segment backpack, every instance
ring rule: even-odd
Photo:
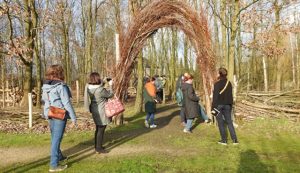
[[[183,94],[181,88],[177,88],[179,89],[176,91],[176,101],[178,105],[178,106],[182,106],[183,100]]]

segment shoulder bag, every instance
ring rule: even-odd
[[[62,120],[66,119],[65,118],[66,110],[58,107],[52,106],[51,107],[51,103],[48,92],[47,94],[49,103],[49,106],[50,104],[48,114],[48,118],[53,119],[51,118]]]

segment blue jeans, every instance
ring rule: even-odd
[[[186,124],[185,129],[189,131],[191,130],[192,124],[194,119],[187,119],[187,123]]]
[[[153,125],[154,123],[154,113],[147,113],[146,118],[146,120],[148,123],[150,118],[150,123],[148,124]]]
[[[60,151],[60,146],[63,136],[66,125],[67,120],[50,119],[49,122],[50,122],[51,138],[51,149],[50,166],[53,168],[57,167],[60,159],[62,159],[63,156],[61,150]]]
[[[237,138],[233,124],[231,116],[231,112],[232,108],[231,105],[218,105],[217,108],[220,112],[216,117],[218,124],[219,129],[221,137],[221,138],[223,141],[227,141],[227,138],[225,124],[226,123],[230,133],[232,141],[233,140],[237,140]]]
[[[199,110],[200,116],[201,116],[203,120],[208,120],[208,117],[205,112],[203,107],[199,102]]]

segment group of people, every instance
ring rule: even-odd
[[[47,69],[42,89],[43,91],[42,95],[42,99],[44,103],[44,114],[45,118],[49,120],[51,135],[51,140],[50,167],[49,172],[55,172],[62,171],[67,168],[67,164],[60,164],[69,158],[65,156],[61,153],[60,145],[62,140],[68,118],[72,121],[70,128],[76,127],[77,123],[75,112],[70,99],[72,96],[69,88],[64,81],[64,71],[61,65],[52,65]],[[88,82],[85,88],[84,99],[84,104],[86,109],[91,113],[96,126],[94,140],[94,144],[95,152],[99,154],[102,153],[108,153],[103,146],[103,142],[104,132],[106,127],[111,121],[111,119],[105,116],[105,112],[104,107],[108,99],[114,96],[114,94],[112,90],[113,80],[107,80],[106,83],[108,83],[108,88],[104,88],[104,81],[101,80],[99,73],[93,71],[88,78]],[[48,114],[50,106],[66,109],[66,114],[63,120],[52,118],[48,118]]]
[[[71,119],[72,122],[70,128],[77,126],[77,121],[74,109],[71,103],[71,98],[72,96],[69,88],[64,81],[64,71],[61,65],[51,65],[46,72],[45,78],[42,89],[43,90],[42,97],[44,104],[44,117],[49,120],[51,135],[51,146],[50,167],[49,172],[56,172],[61,171],[67,168],[67,164],[59,164],[69,158],[64,156],[61,151],[60,146],[66,126],[67,119]],[[103,139],[106,126],[111,122],[111,119],[105,116],[105,103],[114,96],[113,89],[112,91],[113,80],[109,79],[103,82],[98,72],[92,72],[87,79],[88,81],[85,88],[84,97],[84,106],[92,115],[96,128],[95,127],[94,144],[95,152],[99,154],[108,152],[103,145]],[[213,94],[213,104],[214,111],[217,111],[216,117],[221,135],[221,141],[218,142],[226,146],[227,142],[225,124],[227,124],[232,139],[234,144],[238,144],[237,138],[235,132],[232,122],[231,116],[232,102],[233,104],[232,93],[232,86],[226,77],[227,73],[226,69],[222,68],[219,71],[219,81],[215,83]],[[182,93],[181,113],[180,113],[182,122],[185,127],[183,131],[187,133],[191,133],[191,129],[194,118],[198,117],[199,115],[207,122],[211,121],[207,116],[192,85],[193,81],[193,75],[186,73],[181,76],[177,87]],[[161,96],[162,90],[157,89],[157,78],[146,78],[143,94],[146,114],[145,125],[148,128],[156,128],[157,126],[154,122],[154,118],[156,110],[156,104]],[[63,120],[52,118],[48,118],[48,114],[50,106],[66,109],[66,115]],[[109,87],[104,87],[105,82]]]
[[[235,145],[239,144],[237,138],[233,124],[232,117],[232,109],[233,101],[232,86],[230,82],[227,78],[227,70],[224,68],[219,68],[218,73],[218,81],[214,85],[212,100],[212,113],[216,118],[218,124],[221,140],[217,142],[223,145],[227,145],[227,137],[226,128],[228,127],[233,144]],[[208,117],[204,110],[203,106],[201,105],[199,97],[197,96],[193,87],[193,77],[190,73],[186,73],[178,78],[176,89],[177,104],[181,107],[180,115],[181,117],[181,121],[184,126],[183,132],[188,133],[192,133],[191,129],[193,122],[195,118],[200,117],[208,123],[211,121]]]

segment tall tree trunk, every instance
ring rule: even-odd
[[[300,34],[297,34],[296,37],[296,64],[297,68],[296,66],[297,81],[297,89],[299,89],[300,85],[300,68],[299,70],[300,66],[300,59],[299,61],[300,53]]]
[[[1,53],[0,55],[0,59],[1,75],[2,93],[0,93],[1,96],[2,94],[2,105],[3,103],[2,107],[5,107],[4,99],[5,95],[4,88],[5,90],[5,76],[6,72],[5,74],[6,70],[5,65],[5,60],[3,55]]]
[[[187,38],[185,35],[184,44],[184,52],[183,57],[184,67],[184,71],[187,72],[189,68],[188,57],[188,53],[189,47]]]
[[[39,109],[41,106],[41,89],[42,85],[41,68],[40,50],[40,45],[39,33],[37,28],[40,28],[38,23],[38,15],[36,11],[35,5],[34,3],[32,7],[33,9],[31,12],[32,17],[33,27],[36,31],[36,35],[37,39],[35,39],[34,56],[36,68],[36,105]]]
[[[227,31],[226,27],[223,25],[221,25],[222,41],[222,54],[223,60],[221,65],[226,66],[224,67],[228,68],[228,60],[227,43],[227,36],[226,38],[227,34],[226,31]],[[224,21],[225,21],[226,17],[227,19],[226,12],[226,8],[227,2],[226,0],[222,0],[220,10],[221,10],[220,14]]]
[[[230,35],[229,48],[229,52],[228,69],[228,76],[229,80],[233,82],[233,78],[235,70],[234,71],[235,63],[235,41],[237,33],[237,14],[236,14],[238,10],[239,6],[239,0],[233,0],[233,4],[231,12],[231,24]]]
[[[143,73],[144,69],[143,64],[143,55],[141,51],[137,59],[137,68],[138,82],[137,86],[136,97],[134,109],[134,114],[138,114],[138,113],[142,112],[143,104],[143,87],[144,89],[143,82]]]
[[[92,0],[90,0],[88,3],[88,7],[87,12],[88,10],[87,19],[87,30],[86,47],[86,68],[85,70],[87,74],[92,72],[92,65],[93,61],[92,49],[92,30],[93,26],[92,5]]]
[[[23,62],[25,66],[25,77],[23,95],[24,93],[21,103],[22,106],[27,106],[28,104],[28,92],[29,94],[32,90],[32,62],[33,52],[34,50],[35,48],[34,40],[36,36],[36,28],[32,28],[34,27],[33,24],[34,17],[31,12],[34,10],[35,10],[35,1],[33,0],[23,0],[24,6],[25,11],[26,15],[24,23],[25,23],[25,30],[26,42],[26,46],[28,49],[29,50],[33,50],[33,51],[29,51],[28,51],[25,56],[30,60],[23,60]]]
[[[292,38],[292,33],[289,33],[289,37],[291,46],[291,54],[292,70],[292,79],[294,87],[296,88],[296,66],[294,52],[294,46]]]
[[[262,56],[263,62],[263,69],[264,83],[264,91],[267,92],[268,90],[268,79],[267,66],[266,57],[264,56]]]
[[[278,4],[279,3],[278,0],[275,0],[274,4],[273,4],[275,11],[275,32],[279,33],[275,35],[276,42],[276,46],[280,48],[281,46],[282,48],[282,37],[280,32],[278,32],[280,28],[280,15],[282,8],[283,7]],[[282,78],[283,72],[283,67],[282,69],[283,62],[284,57],[282,55],[278,55],[276,56],[277,62],[276,69],[277,74],[276,75],[276,91],[280,91],[281,89]]]

